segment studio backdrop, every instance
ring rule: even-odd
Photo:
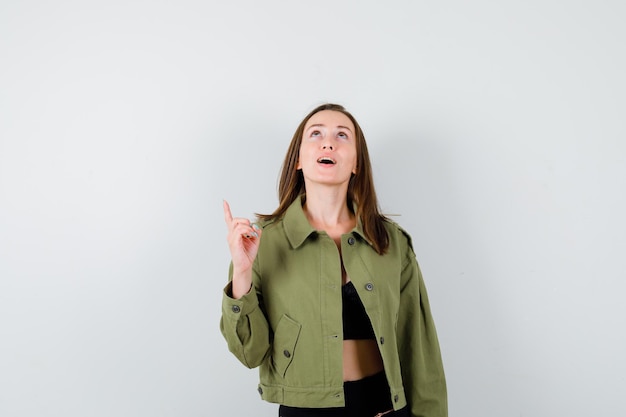
[[[220,306],[229,260],[221,200],[228,199],[236,217],[272,212],[277,205],[277,178],[289,141],[300,120],[319,103],[334,102],[345,105],[361,123],[368,142],[381,209],[410,232],[429,292],[446,368],[451,416],[478,417],[626,416],[625,390],[626,194],[626,4],[621,1],[329,1],[80,1],[4,0],[0,5],[0,415],[8,417],[155,417],[224,415],[277,416],[277,406],[262,402],[257,392],[257,371],[244,368],[228,351],[219,330]]]

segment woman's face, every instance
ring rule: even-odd
[[[339,185],[348,183],[352,174],[356,173],[357,157],[355,131],[355,127],[349,118],[341,112],[329,110],[323,110],[313,115],[305,125],[301,144],[297,169],[301,169],[307,185],[315,183],[327,185]]]

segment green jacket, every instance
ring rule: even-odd
[[[238,300],[231,298],[230,282],[224,289],[220,327],[230,350],[245,366],[252,368],[260,366],[260,381],[258,390],[264,400],[295,407],[344,407],[342,356],[343,337],[342,328],[341,267],[339,252],[335,243],[325,232],[317,232],[309,225],[298,198],[288,209],[282,218],[264,225],[260,246],[253,268],[253,290]],[[341,236],[341,250],[344,266],[364,305],[375,333],[391,392],[391,399],[396,410],[408,405],[413,416],[447,417],[447,396],[444,372],[439,345],[424,283],[407,233],[393,222],[386,222],[390,245],[386,254],[378,255],[365,238],[360,223],[351,232]]]

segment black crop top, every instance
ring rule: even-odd
[[[364,339],[375,339],[375,335],[371,323],[363,305],[358,295],[357,291],[351,281],[342,286],[342,298],[343,304],[342,308],[343,336],[343,340]]]

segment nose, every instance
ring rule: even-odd
[[[333,147],[331,142],[330,139],[326,138],[321,142],[321,148],[324,150],[333,150]]]

